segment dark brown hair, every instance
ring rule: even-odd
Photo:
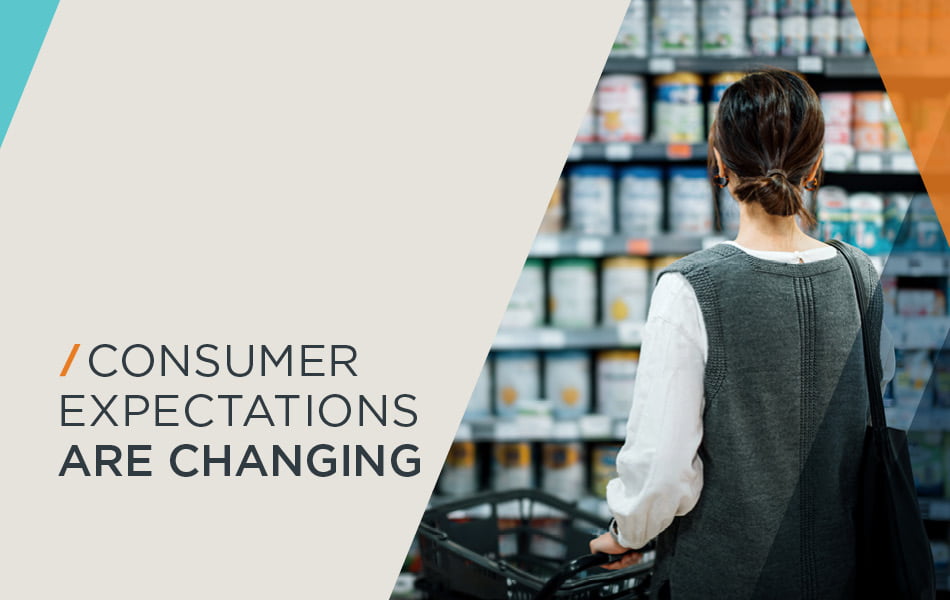
[[[820,100],[815,92],[801,76],[783,69],[769,68],[750,73],[727,88],[722,97],[710,134],[708,164],[712,176],[718,175],[713,147],[719,151],[724,166],[738,179],[734,194],[739,202],[758,202],[768,214],[780,216],[800,215],[807,225],[814,225],[814,219],[804,206],[803,194],[805,182],[823,147],[825,127]],[[820,184],[821,176],[820,169],[816,176]]]

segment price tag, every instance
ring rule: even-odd
[[[651,253],[651,240],[647,238],[642,238],[638,239],[629,239],[627,242],[627,250],[630,255],[649,256]]]
[[[853,158],[854,153],[853,148],[849,146],[830,144],[826,144],[823,161],[825,170],[831,172],[842,172],[847,171]]]
[[[648,72],[652,74],[667,74],[675,72],[675,62],[673,58],[669,57],[655,57],[649,59],[647,66]]]
[[[559,241],[557,235],[547,234],[538,234],[534,240],[530,255],[537,257],[548,257],[557,256],[559,248]]]
[[[633,156],[633,148],[632,144],[626,143],[609,143],[605,145],[604,150],[605,158],[610,161],[629,161]]]
[[[881,154],[877,153],[862,153],[857,156],[856,168],[860,172],[873,172],[878,173],[883,171],[883,158]]]
[[[802,56],[798,58],[798,71],[802,73],[820,73],[824,71],[823,59],[819,56]]]
[[[539,331],[538,338],[538,345],[546,348],[559,349],[565,347],[566,343],[566,335],[564,331],[553,329],[544,329]]]
[[[570,161],[579,161],[583,159],[584,155],[584,146],[578,143],[574,143],[571,148],[569,152],[567,160]]]
[[[577,252],[580,256],[602,256],[604,253],[604,240],[600,238],[588,237],[583,237],[578,239],[576,248]]]
[[[617,333],[620,344],[624,346],[635,346],[640,344],[642,339],[642,324],[638,322],[620,322],[617,327]]]
[[[666,147],[666,155],[668,159],[675,160],[688,160],[692,158],[692,146],[689,144],[681,144],[668,144]]]
[[[917,165],[911,152],[899,152],[892,155],[891,160],[891,169],[895,172],[900,172],[904,173],[917,171]]]
[[[517,423],[513,421],[496,421],[495,425],[494,436],[495,440],[519,440],[521,437],[521,429]]]

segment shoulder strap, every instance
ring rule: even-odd
[[[836,248],[848,263],[852,276],[859,309],[863,342],[865,370],[869,397],[872,426],[878,429],[886,428],[886,422],[880,381],[881,377],[878,371],[880,364],[879,352],[872,347],[870,332],[867,321],[868,300],[866,291],[859,273],[859,268],[854,257],[846,245],[837,240],[829,240],[828,244]]]

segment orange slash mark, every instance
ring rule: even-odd
[[[61,371],[60,376],[65,377],[75,357],[80,346],[78,343],[73,345],[72,349]]]

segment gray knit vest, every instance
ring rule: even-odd
[[[658,538],[654,596],[676,600],[849,598],[853,593],[855,562],[854,510],[858,492],[857,478],[868,413],[868,403],[859,315],[850,271],[843,257],[803,264],[785,264],[758,259],[733,246],[721,244],[679,260],[664,271],[682,273],[695,290],[707,330],[708,355],[705,373],[704,435],[699,451],[704,467],[704,484],[698,504],[687,515],[677,518]],[[871,338],[878,344],[882,309],[876,274],[866,254],[848,247],[858,259],[872,303],[869,322],[876,325]]]

